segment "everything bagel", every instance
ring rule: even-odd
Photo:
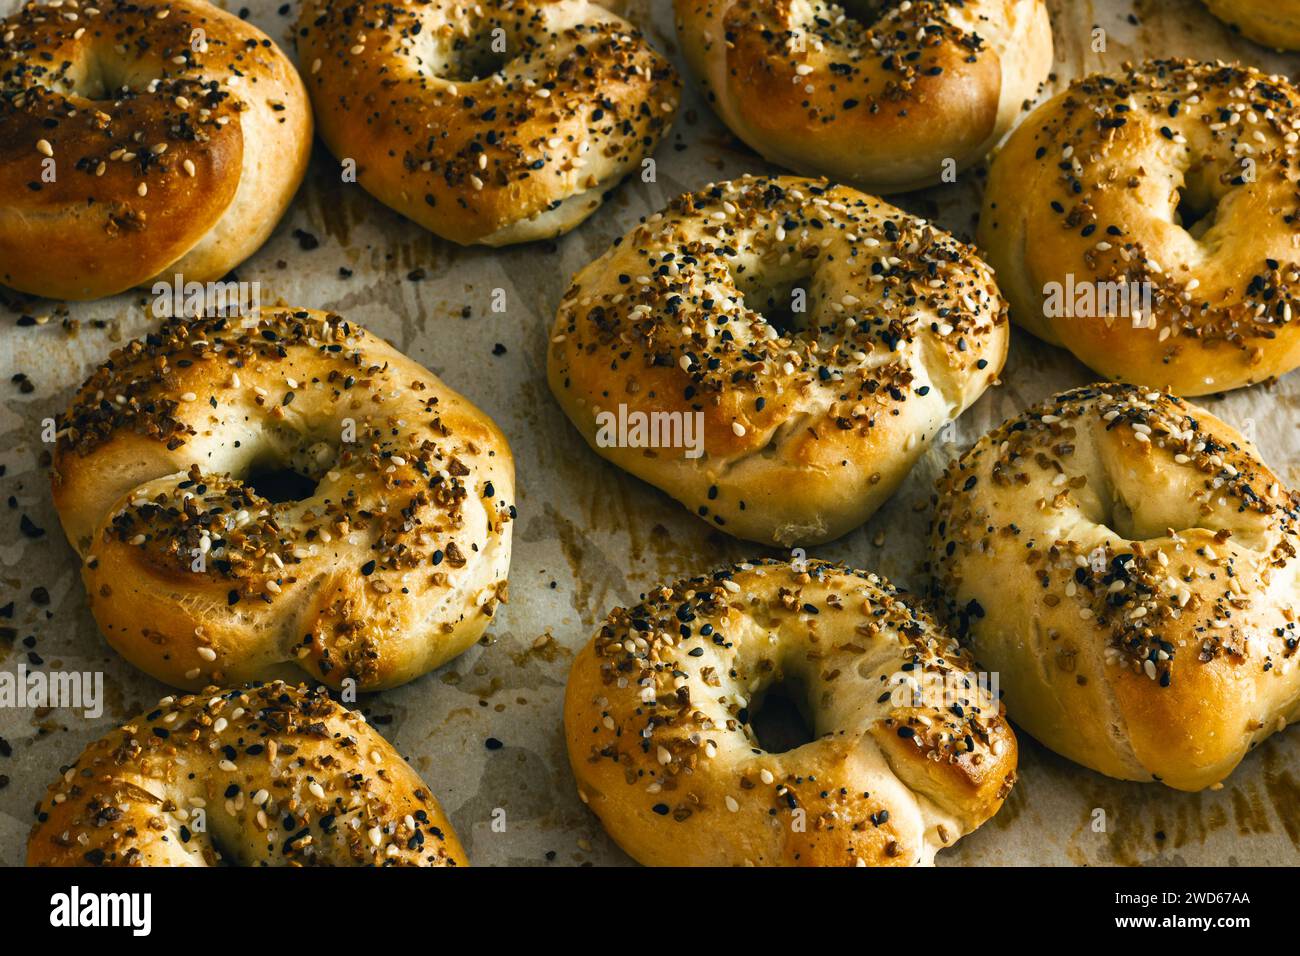
[[[202,0],[106,0],[99,4],[65,0],[60,5],[29,3],[0,23],[0,283],[25,292],[57,298],[88,299],[110,295],[177,272],[200,283],[221,278],[268,238],[304,176],[312,142],[312,115],[301,79],[283,53],[258,29]]]
[[[1009,335],[1003,302],[989,270],[969,248],[938,228],[871,196],[813,179],[745,177],[677,198],[664,212],[650,217],[577,275],[560,305],[549,349],[548,374],[551,389],[576,427],[600,455],[667,492],[723,532],[767,544],[815,543],[839,537],[863,522],[890,496],[941,428],[973,403],[1003,368]],[[699,443],[692,453],[603,436],[601,423],[614,414],[654,421],[699,422]],[[802,312],[791,304],[797,288],[805,300]]]
[[[1235,66],[1154,60],[1117,75],[1088,76],[1037,109],[1014,133],[992,164],[978,234],[1017,323],[1043,340],[1063,346],[1101,375],[1191,396],[1258,383],[1300,366],[1300,207],[1300,91],[1285,78]],[[1072,308],[1077,297],[1061,289],[1090,293],[1098,304]]]
[[[469,862],[431,790],[361,715],[341,707],[323,692],[277,682],[246,689],[207,688],[197,696],[171,697],[89,746],[40,801],[27,855],[28,866],[465,866]]]
[[[1300,6],[1293,0],[1206,0],[1206,4],[1217,17],[1238,28],[1243,35],[1270,48],[1295,50],[1300,49]]]
[[[992,690],[980,684],[969,657],[920,610],[878,576],[810,561],[804,567],[766,560],[654,589],[637,608],[615,610],[573,664],[565,699],[565,727],[570,760],[582,797],[622,849],[646,865],[929,865],[935,853],[981,825],[998,810],[1014,782],[1018,747]],[[766,753],[750,726],[767,692],[788,685],[816,739],[794,750]],[[917,689],[943,686],[942,699],[929,699]]]
[[[984,664],[1000,673],[1008,711],[1019,727],[1074,761],[1121,780],[1157,780],[1180,790],[1199,790],[1222,781],[1255,745],[1300,717],[1297,604],[1300,587],[1300,497],[1284,487],[1244,437],[1212,415],[1170,396],[1124,385],[1097,385],[1063,393],[994,429],[948,470],[939,483],[932,542],[934,580],[965,641]]]
[[[336,314],[277,308],[255,318],[176,320],[116,351],[80,390],[60,424],[52,478],[54,498],[66,535],[83,559],[82,573],[95,617],[107,640],[132,663],[170,685],[195,689],[209,682],[240,683],[303,670],[333,687],[351,679],[359,690],[380,689],[411,680],[465,650],[481,635],[506,591],[513,513],[513,465],[507,442],[489,418],[415,362]],[[249,479],[273,469],[288,469],[307,485],[298,500],[269,501]]]
[[[796,171],[851,183],[869,191],[888,193],[939,183],[949,163],[952,173],[981,159],[1010,126],[1025,102],[1033,99],[1052,65],[1052,29],[1044,0],[937,0],[841,5],[820,0],[674,0],[678,35],[685,56],[713,109],[735,134],[767,159]]]
[[[437,0],[409,5],[377,0],[346,2],[305,1],[299,19],[298,46],[323,139],[337,158],[355,160],[358,182],[380,201],[438,235],[462,244],[504,245],[560,235],[578,225],[600,206],[609,190],[640,165],[669,127],[679,103],[680,84],[670,64],[656,53],[631,24],[598,5],[581,0]]]

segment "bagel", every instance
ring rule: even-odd
[[[902,3],[838,4],[817,0],[673,0],[682,52],[710,105],[733,133],[766,159],[799,172],[851,183],[872,192],[891,193],[936,184],[980,160],[1011,126],[1024,103],[1034,98],[1053,61],[1051,25],[1044,0],[912,0]]]
[[[672,123],[680,99],[680,83],[673,69],[626,20],[587,0],[434,0],[408,5],[376,0],[304,0],[298,24],[298,47],[324,142],[339,160],[354,160],[358,183],[380,201],[438,235],[462,244],[498,246],[557,236],[571,230],[595,211],[618,181],[639,168]]]
[[[581,796],[622,849],[646,865],[929,865],[937,852],[975,829],[997,812],[1015,780],[1016,739],[989,684],[980,682],[969,656],[898,590],[876,575],[807,560],[801,567],[766,559],[655,589],[634,609],[615,609],[574,662],[567,686],[564,715],[568,753]],[[787,686],[813,733],[813,741],[786,752],[766,752],[750,724],[769,693]],[[944,688],[931,698],[925,686]]]
[[[1206,5],[1215,16],[1238,29],[1244,36],[1273,49],[1300,50],[1300,6],[1293,0],[1206,0]]]
[[[513,464],[506,440],[488,417],[416,363],[335,313],[265,308],[258,317],[169,320],[157,331],[114,352],[79,391],[59,426],[52,478],[54,501],[68,539],[83,557],[82,574],[94,616],[109,643],[136,666],[168,684],[188,689],[224,681],[227,685],[305,672],[330,686],[372,691],[404,683],[456,656],[478,639],[506,594],[513,509]],[[296,474],[296,494],[259,493],[259,474],[273,486]]]
[[[1119,779],[1161,782],[1189,792],[1217,785],[1262,740],[1300,717],[1300,670],[1297,666],[1300,497],[1283,487],[1247,440],[1211,414],[1171,396],[1134,386],[1101,384],[1061,393],[987,434],[940,478],[932,535],[932,568],[937,593],[953,616],[960,639],[1000,677],[1009,714],[1019,727],[1070,760]]]
[[[0,23],[0,283],[30,294],[65,299],[94,299],[177,274],[199,283],[219,279],[254,252],[271,234],[305,174],[312,141],[312,118],[306,92],[294,67],[274,43],[255,27],[203,0],[65,0],[60,4],[27,3]]]
[[[1012,135],[992,164],[977,237],[1011,305],[1011,319],[1039,338],[1065,348],[1102,376],[1192,396],[1251,385],[1300,366],[1300,263],[1300,91],[1285,78],[1238,66],[1153,60],[1116,75],[1088,76],[1037,109]]]
[[[1004,305],[988,267],[966,246],[931,224],[855,190],[814,180],[747,176],[680,197],[648,219],[576,275],[558,310],[547,363],[550,387],[571,420],[599,455],[664,490],[723,532],[766,544],[814,543],[837,538],[865,521],[891,495],[940,429],[973,403],[1004,367],[1009,334]],[[678,423],[698,438],[694,449],[670,450],[604,431],[611,415],[633,420]],[[791,307],[802,294],[804,311]]]
[[[242,689],[205,688],[200,695],[163,698],[156,707],[93,743],[51,787],[39,805],[26,856],[28,866],[392,866],[466,866],[469,861],[436,799],[417,774],[360,714],[343,708],[322,691],[278,682]]]

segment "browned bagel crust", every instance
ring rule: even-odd
[[[299,16],[298,46],[323,139],[337,158],[356,160],[357,181],[376,198],[436,234],[462,244],[500,245],[556,236],[576,226],[599,207],[607,191],[641,164],[670,126],[680,101],[680,83],[670,63],[653,50],[631,24],[588,0],[482,0],[474,4],[445,0],[408,4],[379,0],[343,2],[306,1]],[[498,29],[510,59],[498,65],[490,53],[490,39]]]
[[[435,797],[411,767],[358,713],[341,707],[322,690],[277,683],[239,689],[206,688],[198,695],[164,699],[154,708],[93,743],[51,787],[37,807],[37,819],[28,844],[27,866],[466,866],[469,862]]]
[[[547,359],[550,388],[572,421],[597,453],[667,492],[722,531],[766,544],[818,543],[841,536],[866,521],[895,490],[944,425],[965,410],[997,379],[1007,353],[1010,326],[992,273],[971,248],[927,222],[853,189],[799,177],[745,177],[678,197],[576,275],[559,308]],[[702,457],[688,458],[681,450],[601,444],[599,421],[619,405],[641,415],[703,415]],[[788,305],[793,285],[807,285],[806,310],[791,329],[779,328],[762,313]]]
[[[107,0],[95,4],[66,0],[57,7],[30,2],[0,23],[0,283],[31,294],[70,299],[89,299],[110,295],[173,273],[201,282],[218,279],[258,248],[269,236],[304,176],[312,139],[311,113],[302,81],[284,54],[256,28],[203,0]]]
[[[1300,555],[1300,496],[1284,487],[1247,440],[1213,415],[1168,395],[1133,386],[1100,384],[1062,393],[1006,422],[977,442],[940,480],[931,540],[934,582],[957,624],[958,635],[986,665],[999,673],[1007,709],[1017,726],[1074,761],[1120,779],[1157,780],[1180,790],[1199,790],[1222,782],[1253,747],[1300,716]]]
[[[1175,61],[1152,61],[1127,67],[1120,75],[1089,75],[1037,109],[1011,136],[991,167],[977,238],[1011,304],[1013,320],[1040,338],[1065,347],[1095,371],[1107,377],[1193,396],[1257,383],[1300,366],[1300,208],[1300,92],[1287,78],[1236,66]],[[1151,290],[1151,310],[1142,316],[1060,314],[1048,292],[1071,285],[1082,288],[1123,282]],[[1180,198],[1190,220],[1180,221]]]
[[[673,0],[682,50],[712,107],[733,132],[767,159],[796,171],[850,183],[871,192],[890,193],[939,183],[949,160],[955,164],[950,173],[978,161],[1010,127],[1023,104],[1034,97],[1052,65],[1052,34],[1044,0],[914,0],[868,7],[870,13],[850,15],[843,6],[819,0]]]
[[[565,725],[569,757],[582,796],[620,847],[646,865],[763,865],[841,866],[930,864],[936,852],[977,828],[998,810],[1015,781],[1017,743],[997,701],[977,690],[973,661],[918,605],[877,575],[810,560],[799,567],[764,559],[652,590],[635,609],[615,609],[574,662],[565,697]],[[769,689],[784,682],[796,688],[815,740],[783,754],[763,751],[748,720]],[[954,700],[939,701],[897,695],[900,683],[946,679],[955,690]]]
[[[1216,16],[1239,29],[1242,34],[1263,45],[1275,49],[1300,50],[1300,4],[1293,0],[1206,0],[1206,4]]]
[[[513,513],[513,465],[506,439],[486,415],[394,348],[337,315],[308,310],[264,309],[259,317],[168,321],[159,330],[116,351],[82,388],[62,420],[52,473],[53,496],[68,539],[83,557],[82,574],[97,622],[110,643],[135,665],[173,686],[196,689],[208,682],[243,683],[303,670],[335,688],[350,679],[363,691],[402,684],[456,656],[478,639],[506,594]],[[245,482],[251,472],[269,465],[291,468],[316,484],[309,497],[272,504]]]

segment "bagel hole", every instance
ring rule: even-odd
[[[254,493],[272,504],[280,504],[299,501],[312,497],[318,484],[316,480],[287,467],[268,465],[255,468],[243,479],[243,483]]]
[[[1112,503],[1111,510],[1105,525],[1122,538],[1130,540],[1144,540],[1153,535],[1140,534],[1131,508],[1125,501],[1117,499]]]
[[[1097,522],[1123,541],[1148,542],[1167,537],[1171,532],[1180,535],[1198,531],[1215,534],[1224,529],[1222,524],[1207,517],[1203,522],[1192,517],[1179,514],[1177,508],[1169,509],[1159,499],[1145,498],[1131,503],[1117,493],[1109,503],[1109,509]],[[1265,544],[1248,531],[1238,530],[1233,535],[1234,540],[1247,547],[1265,549]]]
[[[1117,495],[1110,504],[1109,514],[1104,516],[1105,520],[1100,523],[1121,539],[1128,541],[1144,542],[1163,537],[1171,530],[1180,533],[1191,529],[1187,527],[1172,527],[1173,523],[1182,525],[1186,522],[1174,522],[1170,519],[1176,516],[1164,513],[1163,509],[1153,510],[1141,510],[1143,506],[1137,505],[1141,513],[1135,513],[1134,506]]]
[[[760,747],[767,753],[781,753],[796,749],[815,740],[816,736],[806,714],[806,699],[803,691],[787,680],[770,686],[751,704],[747,721],[751,732]]]
[[[1217,180],[1204,167],[1189,170],[1179,191],[1174,213],[1174,222],[1198,240],[1215,224],[1221,196],[1216,191]]]
[[[902,0],[842,0],[839,4],[846,18],[856,22],[867,28],[873,27],[884,14],[900,6]]]
[[[148,68],[147,61],[132,62],[114,52],[105,54],[92,51],[67,73],[72,82],[68,92],[92,101],[106,101],[124,98],[146,91],[154,81],[162,79],[163,71]]]
[[[1097,524],[1105,528],[1121,540],[1132,541],[1147,541],[1164,535],[1169,528],[1167,515],[1159,514],[1135,513],[1135,504],[1130,502],[1118,487],[1112,487],[1109,498],[1100,500],[1100,509],[1098,513],[1089,515]],[[1136,505],[1140,512],[1143,506],[1139,501]]]
[[[486,78],[501,71],[516,55],[509,50],[510,43],[497,43],[491,31],[482,30],[469,37],[457,37],[446,51],[445,67],[438,71],[439,78],[459,82],[470,82]]]
[[[1171,528],[1164,524],[1158,524],[1140,520],[1126,501],[1117,498],[1110,503],[1109,512],[1102,515],[1097,523],[1122,541],[1144,542],[1164,536]]]
[[[271,447],[257,458],[242,479],[245,486],[272,504],[282,504],[300,501],[313,497],[320,482],[337,462],[341,448],[340,444],[327,435],[314,433],[302,434],[285,425],[270,426],[265,433]]]
[[[767,323],[775,328],[781,336],[795,337],[807,330],[811,294],[805,279],[788,284],[788,287],[770,290],[766,298],[750,303],[752,307],[756,307]]]
[[[1185,189],[1180,191],[1180,197],[1176,209],[1177,223],[1190,234],[1197,238],[1205,234],[1214,223],[1218,204],[1213,200]]]
[[[780,336],[792,338],[809,334],[814,326],[813,312],[816,306],[813,284],[815,267],[805,262],[779,273],[777,269],[771,269],[761,276],[753,270],[732,272],[738,289],[747,308],[758,313],[766,324],[774,328]]]

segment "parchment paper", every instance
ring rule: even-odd
[[[239,279],[260,281],[264,301],[334,309],[384,336],[494,416],[511,440],[519,481],[510,600],[483,642],[436,673],[358,704],[436,791],[475,864],[573,865],[629,863],[576,797],[561,737],[561,703],[570,660],[608,611],[658,583],[758,554],[754,547],[719,535],[667,496],[610,466],[591,453],[548,394],[544,371],[547,334],[569,277],[637,221],[682,191],[767,166],[728,134],[691,90],[674,129],[657,153],[658,182],[629,181],[588,223],[560,241],[501,250],[465,250],[439,240],[339,179],[338,167],[319,144],[306,183],[270,242],[238,270]],[[13,671],[36,655],[45,669],[103,671],[106,701],[104,715],[91,721],[75,710],[0,709],[0,864],[21,865],[35,802],[89,741],[154,703],[168,689],[133,670],[104,643],[87,608],[74,554],[64,539],[50,500],[41,422],[65,408],[72,391],[110,350],[154,324],[143,292],[67,306],[2,294],[9,308],[0,310],[0,529],[0,608],[13,601],[11,619],[0,615],[0,669]],[[940,864],[1297,864],[1300,854],[1300,731],[1293,729],[1263,743],[1217,793],[1184,794],[1155,785],[1115,782],[1055,756],[1022,734],[1021,780],[996,818],[939,857]],[[1072,357],[1016,331],[1003,381],[959,421],[953,442],[936,444],[890,503],[865,527],[811,555],[871,568],[919,591],[928,494],[940,469],[989,427],[1055,391],[1093,379]],[[1055,89],[1077,75],[1153,55],[1236,59],[1300,77],[1300,56],[1277,56],[1231,33],[1194,0],[1051,0],[1056,40]],[[1300,478],[1300,372],[1280,381],[1200,402],[1253,436],[1266,457],[1294,485]],[[983,173],[971,170],[954,185],[894,198],[895,202],[969,238]],[[632,0],[625,10],[681,68],[668,0]],[[290,51],[293,16],[276,2],[249,2],[248,16]],[[1106,31],[1106,53],[1092,52],[1094,26]],[[490,310],[497,289],[505,290],[506,312]],[[33,538],[19,528],[24,516],[45,534]],[[1105,832],[1094,832],[1097,809],[1105,812]]]

